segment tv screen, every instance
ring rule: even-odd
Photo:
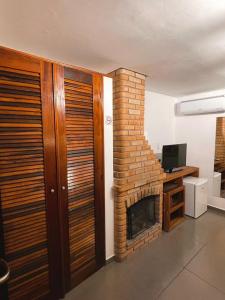
[[[162,151],[162,167],[163,167],[165,171],[170,172],[175,168],[179,168],[185,166],[186,166],[186,154],[187,144],[175,144],[173,145],[164,145]]]

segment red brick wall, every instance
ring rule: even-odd
[[[216,131],[216,143],[215,154],[215,158],[221,162],[221,165],[225,166],[225,117],[219,117],[217,118]]]
[[[156,158],[150,146],[144,136],[144,108],[145,86],[145,76],[141,74],[122,68],[111,73],[113,80],[113,114],[114,122],[113,126],[114,132],[114,171],[115,205],[115,232],[116,256],[118,260],[121,260],[140,246],[153,239],[158,236],[161,231],[162,217],[162,200],[163,178],[164,174],[160,164]],[[133,241],[127,241],[126,236],[126,208],[138,201],[142,198],[149,195],[160,195],[157,207],[157,224],[150,230]]]

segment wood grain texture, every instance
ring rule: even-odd
[[[50,277],[50,284],[51,298],[56,299],[60,296],[64,296],[63,287],[63,280],[64,278],[62,270],[62,254],[60,244],[60,231],[59,208],[59,199],[57,191],[59,190],[57,180],[57,172],[56,149],[54,118],[53,85],[53,81],[52,77],[53,71],[53,65],[47,62],[41,62],[41,81],[42,115],[44,156],[45,182],[46,206],[47,225],[48,254]],[[50,191],[54,189],[54,194]]]
[[[67,175],[68,197],[69,223],[70,259],[71,287],[76,285],[100,267],[105,258],[104,250],[106,246],[99,240],[105,235],[104,230],[104,178],[102,160],[103,151],[101,152],[103,146],[102,141],[103,133],[102,129],[103,119],[99,109],[102,97],[99,92],[102,82],[98,79],[89,74],[72,69],[64,68],[65,116],[65,126],[67,157]]]
[[[6,47],[0,46],[1,51],[9,52],[13,53],[14,55],[25,56],[25,60],[24,62],[29,60],[30,58],[33,62],[35,60],[38,62],[43,61],[48,62],[52,64],[55,64],[60,65],[69,69],[85,72],[83,73],[93,75],[95,74],[99,74],[102,75],[101,73],[79,66],[75,66],[67,63],[61,62],[44,57],[44,58],[37,55],[36,55],[25,53],[21,51]],[[104,74],[105,77],[112,77],[108,75],[110,74]],[[0,53],[4,53],[2,52],[0,52]]]
[[[96,257],[98,266],[101,266],[105,264],[105,195],[104,165],[104,122],[103,91],[103,79],[102,75],[96,74],[93,77],[93,100],[94,122],[94,142],[95,164],[95,198],[97,199],[96,204],[96,243],[98,246],[96,249]]]
[[[163,182],[165,183],[179,178],[181,177],[190,176],[198,177],[199,175],[199,169],[198,167],[186,166],[187,167],[183,167],[181,171],[174,172],[170,173],[164,173],[165,175]]]
[[[1,67],[11,68],[15,70],[17,69],[26,72],[31,76],[33,72],[34,74],[40,72],[40,59],[36,58],[37,57],[32,57],[24,53],[15,51],[14,50],[10,50],[4,47],[0,47],[0,49]]]
[[[87,84],[88,80],[85,79],[85,73],[77,72],[74,70],[65,68],[64,91],[65,89],[65,109],[66,131],[67,155],[67,169],[68,191],[69,228],[70,252],[70,262],[71,284],[77,281],[77,275],[80,270],[91,263],[95,264],[95,216],[94,193],[94,143],[93,118],[92,76],[88,75],[89,81],[92,84]],[[82,84],[83,79],[85,84]]]
[[[52,69],[51,64],[31,59],[13,52],[8,52],[0,47],[0,179],[2,228],[4,237],[4,257],[8,261],[11,271],[10,279],[7,285],[9,299],[36,299],[56,297],[57,293],[57,279],[54,272],[59,272],[56,256],[58,251],[51,246],[58,241],[54,239],[53,233],[56,229],[55,222],[49,223],[48,218],[54,214],[52,202],[57,206],[57,199],[50,192],[50,187],[56,188],[55,181],[54,148],[54,129],[51,124],[52,100]]]
[[[65,117],[65,111],[64,88],[64,67],[56,64],[54,64],[53,67],[54,91],[55,118],[55,131],[56,141],[57,163],[57,181],[58,189],[59,207],[60,229],[60,242],[61,256],[62,274],[63,274],[61,283],[62,287],[62,297],[70,288],[70,271],[69,266],[70,262],[69,245],[69,234],[68,213],[67,172],[67,152],[66,148]]]
[[[186,176],[190,176],[199,177],[199,168],[195,167],[187,166],[182,168],[182,170],[175,172],[169,173],[165,173],[164,181],[163,206],[163,230],[167,232],[171,230],[179,224],[184,220],[185,204],[185,194],[184,192],[185,188],[183,184],[183,178]],[[174,213],[179,213],[175,220],[173,217]],[[173,198],[176,194],[175,203]]]
[[[0,296],[10,300],[22,299],[26,300],[35,299],[57,299],[103,265],[105,261],[104,187],[103,125],[102,88],[102,76],[94,72],[68,68],[55,64],[54,71],[51,63],[42,59],[0,47],[0,168],[1,218],[0,253],[9,263],[11,270],[11,276],[6,289],[0,289]],[[53,84],[54,86],[54,102],[53,99]]]
[[[1,189],[0,191],[0,256],[1,258],[5,258],[4,240],[3,220],[2,215],[2,207],[1,202],[2,204],[1,195]],[[5,285],[0,285],[0,299],[8,299],[8,291],[7,284],[3,284]]]

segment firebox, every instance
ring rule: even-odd
[[[127,209],[127,239],[130,240],[134,238],[139,234],[153,226],[156,222],[155,205],[156,199],[159,197],[154,195],[155,196],[149,196],[142,199]]]

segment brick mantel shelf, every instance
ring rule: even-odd
[[[114,140],[114,174],[115,206],[115,251],[117,260],[121,261],[138,248],[158,237],[161,232],[162,222],[162,206],[163,178],[164,174],[160,164],[144,136],[144,108],[145,86],[145,76],[141,74],[122,68],[121,68],[109,74],[113,77],[113,112],[114,124],[113,128]],[[127,241],[127,223],[126,214],[127,208],[143,198],[143,197],[152,195],[159,195],[156,207],[157,207],[156,215],[157,223],[152,227],[131,241]]]

